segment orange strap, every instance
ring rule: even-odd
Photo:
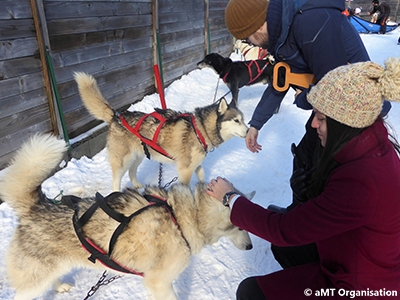
[[[286,91],[291,85],[293,85],[305,88],[309,88],[310,85],[316,82],[316,80],[313,74],[301,73],[291,73],[290,66],[286,63],[282,62],[278,62],[274,67],[273,74],[273,86],[277,91],[282,92]],[[279,79],[279,71],[284,72],[284,81],[283,86]]]

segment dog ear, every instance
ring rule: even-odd
[[[256,193],[256,191],[254,190],[248,194],[244,194],[245,197],[250,200],[253,198]]]
[[[249,200],[252,200],[256,193],[256,192],[254,189],[252,192],[248,193],[243,193],[235,188],[235,191],[239,194],[243,196]]]
[[[218,109],[218,113],[222,115],[225,113],[228,108],[228,105],[226,100],[223,96],[220,100],[220,101]]]

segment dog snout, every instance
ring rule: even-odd
[[[245,250],[250,250],[254,247],[253,246],[252,244],[248,244],[248,246],[247,244]]]
[[[204,68],[206,65],[204,60],[201,61],[197,63],[197,67],[202,68]]]

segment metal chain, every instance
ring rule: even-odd
[[[221,97],[217,100],[216,101],[216,97],[217,93],[220,80],[220,78],[218,78],[217,85],[215,91],[213,103],[214,103],[220,100],[226,96],[230,93],[230,90],[227,92]]]
[[[174,182],[177,181],[178,177],[174,177],[171,181],[164,185],[163,189],[165,189]]]
[[[158,182],[158,186],[161,187],[162,181],[162,175],[163,167],[161,162],[159,165],[159,173]]]
[[[84,299],[85,300],[91,297],[100,287],[108,284],[124,276],[118,275],[114,276],[106,280],[105,279],[107,276],[107,271],[104,271],[103,273],[96,284],[93,286],[92,287]]]
[[[220,78],[218,78],[217,85],[215,91],[214,98],[213,102],[216,102],[216,97],[219,85]]]
[[[50,200],[55,204],[61,204],[61,200],[58,200],[56,199],[60,197],[60,199],[64,196],[63,194],[63,190],[60,190],[59,194],[57,195],[52,199]]]
[[[161,162],[159,165],[159,174],[158,183],[158,187],[165,189],[174,182],[177,181],[178,177],[174,177],[171,181],[167,183],[162,187],[162,176],[163,168]]]

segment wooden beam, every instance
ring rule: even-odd
[[[209,22],[209,0],[205,0],[204,11],[204,51],[205,55],[209,54],[211,50],[210,49],[210,38],[209,33],[210,35]]]
[[[50,45],[47,28],[43,5],[42,0],[30,0],[33,18],[34,22],[38,45],[42,67],[46,93],[48,101],[50,117],[51,122],[54,134],[65,139],[62,128],[61,120],[59,114],[55,97],[51,82],[48,66],[46,58],[46,51],[50,51]]]
[[[152,25],[153,45],[153,65],[159,65],[158,53],[157,51],[158,43],[157,38],[159,25],[158,22],[158,0],[152,0]],[[157,90],[158,92],[159,88],[157,82],[156,77],[154,77],[154,83]]]

